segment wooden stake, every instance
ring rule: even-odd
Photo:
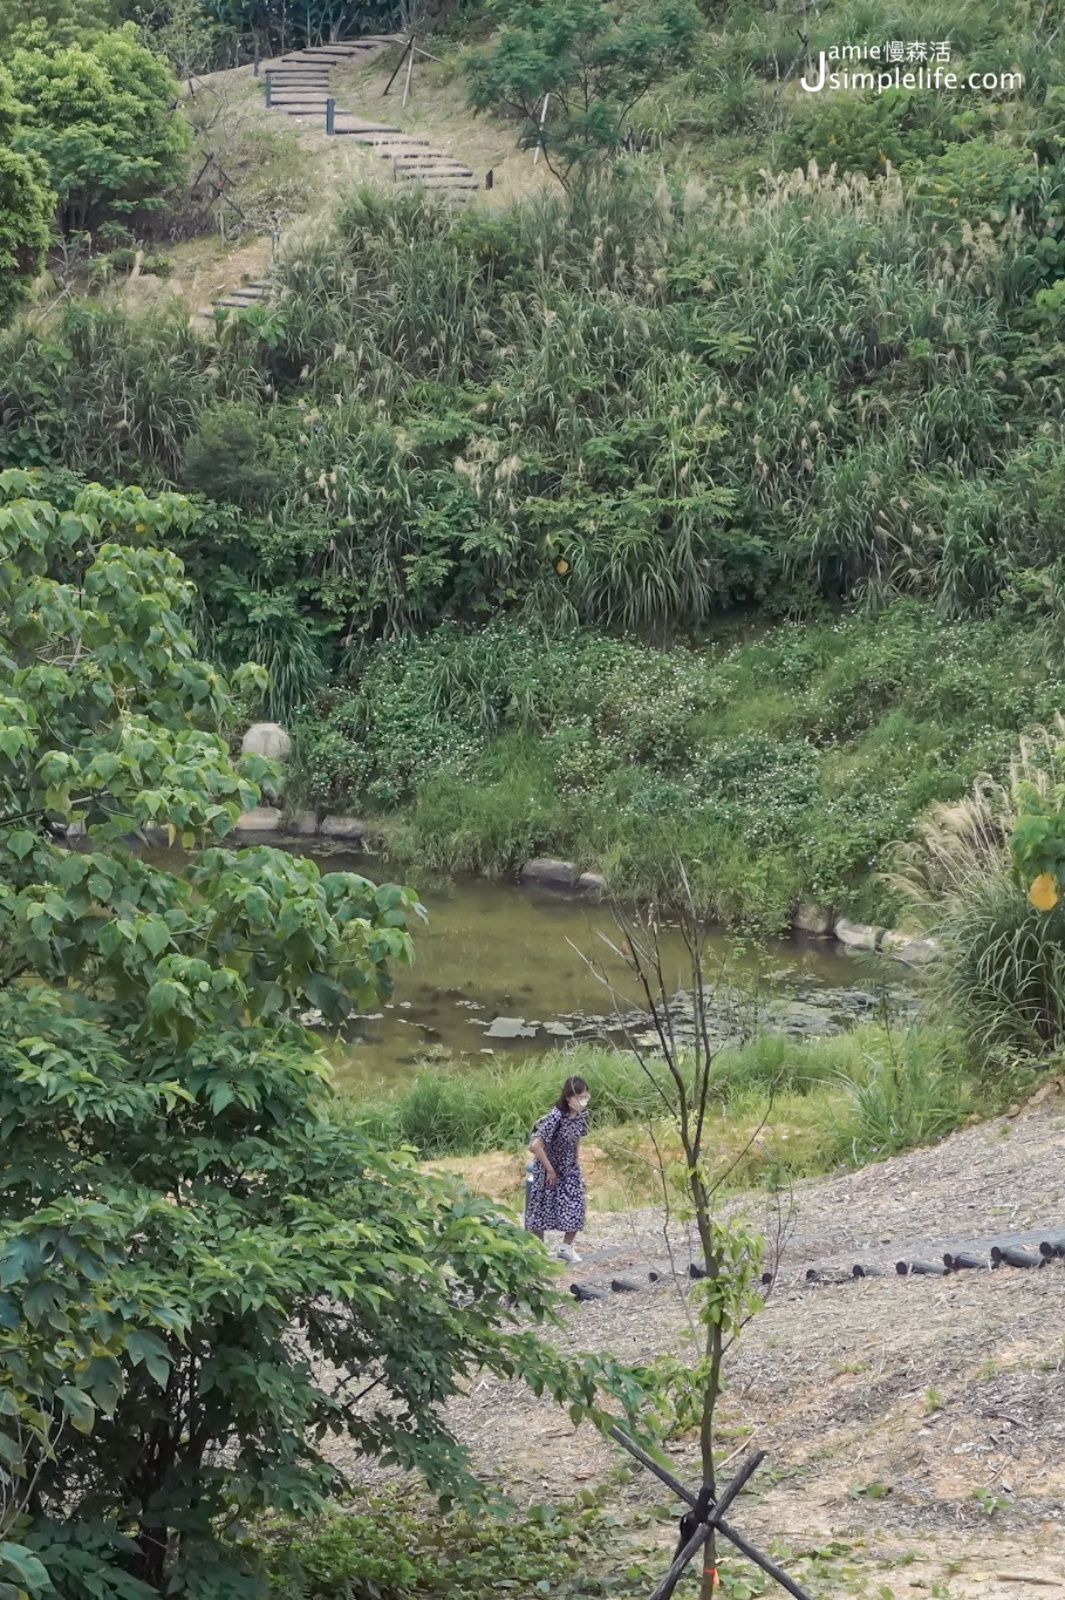
[[[658,1463],[620,1428],[616,1426],[610,1429],[610,1436],[664,1483],[674,1494],[691,1508],[682,1521],[680,1544],[668,1573],[655,1590],[651,1600],[668,1600],[687,1567],[715,1530],[797,1600],[811,1600],[800,1585],[766,1555],[737,1532],[724,1518],[724,1513],[765,1457],[765,1453],[759,1450],[743,1464],[714,1504],[707,1485],[697,1494],[690,1490],[667,1469]]]
[[[546,92],[544,96],[538,130],[538,141],[534,152],[533,165],[537,163],[541,152],[543,140],[543,136],[547,115],[548,107],[550,96],[550,92]]]
[[[407,41],[395,68],[385,88],[382,92],[382,97],[387,96],[403,64],[408,52],[412,49],[413,43],[413,35]]]
[[[412,72],[415,54],[415,35],[412,34],[410,42],[407,71],[402,101],[402,107],[406,106],[410,92]]]

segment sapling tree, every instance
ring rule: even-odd
[[[673,1254],[668,1232],[670,1221],[686,1223],[697,1238],[702,1259],[687,1300],[694,1334],[694,1360],[660,1359],[654,1368],[663,1387],[663,1400],[677,1426],[698,1429],[703,1484],[716,1499],[719,1443],[718,1406],[723,1391],[725,1354],[746,1321],[763,1305],[762,1271],[767,1239],[737,1215],[723,1213],[717,1202],[719,1193],[761,1130],[757,1128],[739,1154],[723,1154],[710,1143],[710,1119],[722,1093],[717,1066],[722,1019],[733,1032],[751,1023],[751,1007],[733,987],[712,975],[706,936],[683,866],[677,863],[671,872],[676,887],[665,910],[653,907],[639,918],[615,910],[620,939],[609,942],[613,955],[625,964],[650,1025],[629,1031],[626,1042],[656,1091],[662,1115],[650,1133],[663,1200],[667,1249]],[[663,922],[680,935],[685,955],[686,996],[676,996],[668,980],[662,937]],[[701,1600],[711,1600],[717,1581],[713,1534],[706,1544]],[[771,1254],[778,1257],[786,1229],[779,1216]],[[596,968],[619,1002],[617,985]]]

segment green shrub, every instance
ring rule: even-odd
[[[378,1491],[359,1509],[339,1508],[315,1522],[278,1521],[263,1526],[251,1546],[275,1600],[431,1600],[450,1595],[466,1600],[493,1600],[508,1592],[523,1596],[551,1595],[566,1600],[591,1593],[629,1594],[645,1592],[647,1573],[633,1567],[630,1541],[619,1544],[615,1519],[602,1511],[596,1491],[587,1489],[573,1506],[537,1506],[496,1516],[455,1511],[443,1514],[408,1491]],[[593,1568],[609,1577],[588,1577]]]
[[[1020,1055],[1042,1056],[1065,1047],[1065,915],[1059,906],[1047,914],[1032,908],[1013,876],[1003,870],[972,886],[967,896],[950,901],[934,928],[942,952],[935,980],[941,1001],[983,1056],[1000,1063]]]
[[[142,271],[163,280],[168,279],[173,275],[174,265],[172,259],[164,254],[158,253],[146,255],[142,263]]]
[[[895,168],[942,152],[944,141],[935,128],[936,95],[900,89],[878,94],[860,91],[829,92],[812,98],[808,113],[792,118],[779,149],[782,166],[804,165],[813,159],[823,171],[833,164],[842,172],[859,172],[871,177],[882,176],[889,164]]]
[[[931,973],[933,1000],[983,1061],[1001,1071],[1023,1057],[1042,1058],[1065,1047],[1065,913],[1060,902],[1042,911],[1028,901],[1026,887],[1038,869],[1034,866],[1022,875],[1011,855],[1010,840],[1021,816],[1033,810],[1033,799],[1055,814],[1054,787],[1061,777],[1063,720],[1058,712],[1054,728],[1033,728],[1020,738],[1002,782],[983,776],[953,805],[936,804],[917,819],[912,841],[896,851],[895,883],[939,943],[939,954]]]
[[[196,430],[186,442],[182,467],[183,484],[193,491],[248,507],[261,505],[280,486],[280,474],[272,459],[276,454],[275,442],[266,419],[250,403],[236,403],[215,407],[200,418]]]

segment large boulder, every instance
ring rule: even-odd
[[[572,889],[576,883],[577,871],[574,863],[552,858],[536,858],[525,863],[520,870],[521,881],[536,883],[558,888]]]
[[[323,837],[341,840],[357,841],[363,839],[368,829],[362,820],[348,816],[330,814],[323,819],[318,830]]]
[[[909,965],[923,965],[935,959],[938,952],[938,946],[935,940],[925,937],[913,937],[898,936],[889,944],[885,940],[885,946],[894,958]]]
[[[319,827],[317,813],[312,810],[299,810],[289,817],[284,825],[286,833],[298,837],[318,835]]]
[[[831,908],[809,903],[799,903],[792,914],[792,925],[795,930],[820,937],[828,937],[833,933],[834,915]]]
[[[258,806],[241,814],[236,823],[237,831],[243,833],[256,833],[277,832],[280,827],[282,815],[280,808],[272,806]]]
[[[833,926],[833,934],[836,939],[848,947],[860,950],[875,951],[880,943],[883,931],[873,926],[849,922],[846,918],[837,918]]]
[[[271,722],[260,722],[250,726],[243,737],[241,747],[242,753],[258,755],[274,761],[281,762],[288,760],[292,752],[292,739],[287,730],[279,724]]]

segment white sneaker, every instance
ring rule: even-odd
[[[580,1263],[582,1258],[576,1251],[572,1245],[563,1243],[557,1251],[557,1258],[571,1265],[575,1265]]]

